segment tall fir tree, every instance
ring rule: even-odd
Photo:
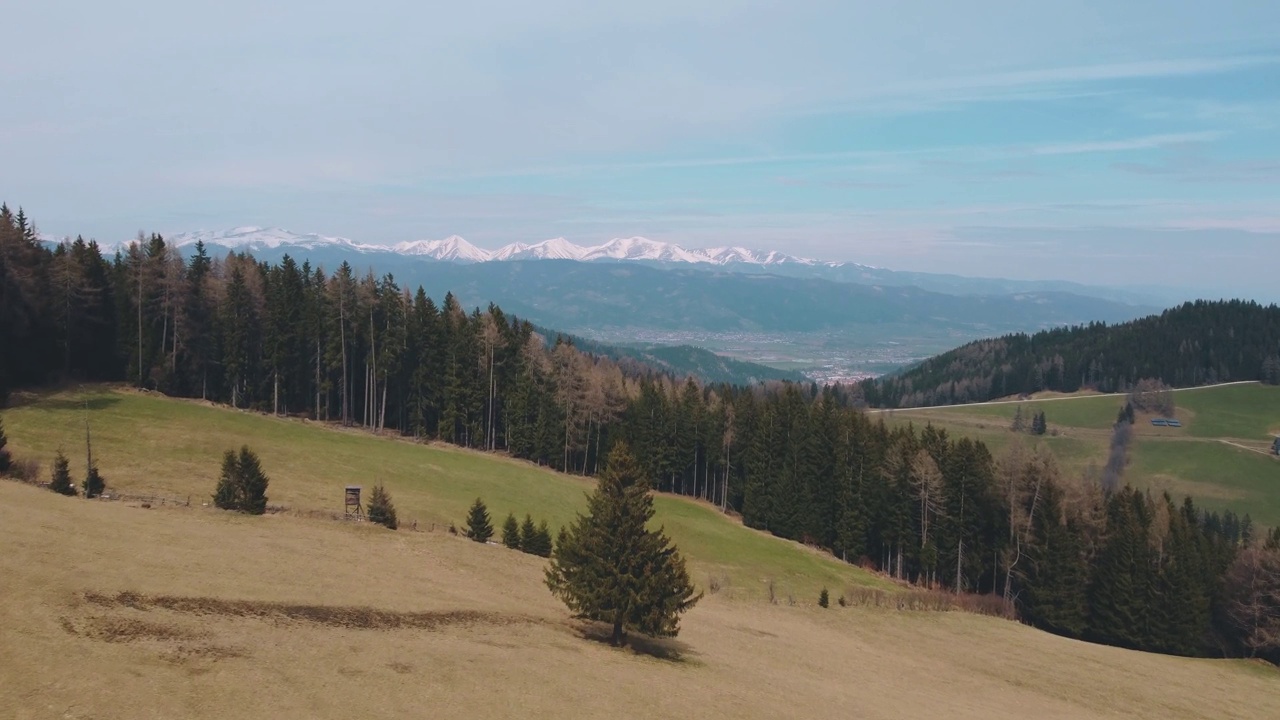
[[[589,497],[586,515],[579,515],[555,550],[545,576],[549,590],[566,604],[576,617],[608,623],[611,627],[610,644],[623,645],[628,630],[655,637],[675,636],[679,629],[679,617],[701,599],[691,583],[682,557],[661,529],[654,531],[646,527],[654,512],[650,489],[628,447],[619,441],[611,451],[595,492]]]
[[[1089,576],[1079,532],[1069,519],[1063,518],[1062,492],[1050,478],[1043,483],[1039,507],[1033,519],[1027,554],[1028,567],[1023,580],[1022,604],[1026,619],[1036,626],[1054,633],[1075,638],[1082,637],[1088,627],[1089,611],[1087,592]]]

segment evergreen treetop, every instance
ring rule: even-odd
[[[654,512],[652,496],[637,464],[624,443],[618,442],[609,454],[607,464],[595,491],[589,496],[587,514],[578,516],[554,552],[545,576],[548,587],[579,618],[610,623],[612,645],[624,644],[627,630],[655,637],[675,636],[679,629],[679,616],[691,608],[701,598],[690,581],[683,559],[662,530],[652,531],[646,527]]]
[[[266,492],[269,480],[262,470],[260,462],[256,454],[246,446],[242,446],[238,454],[230,449],[224,453],[219,480],[213,498],[216,507],[252,514],[264,514],[267,502]]]
[[[375,485],[371,491],[367,514],[367,518],[371,522],[382,525],[393,530],[397,529],[398,522],[395,508],[390,496],[381,483]]]
[[[510,549],[520,549],[521,545],[521,539],[518,521],[513,513],[509,513],[503,524],[501,539],[504,546]]]
[[[493,534],[493,529],[488,511],[481,498],[477,498],[468,512],[466,536],[476,542],[487,543]]]
[[[73,496],[77,493],[69,469],[69,461],[60,449],[56,455],[51,476],[50,489],[54,492],[65,495]]]
[[[83,483],[83,490],[85,498],[94,498],[102,495],[105,490],[106,484],[105,478],[101,475],[95,463],[89,467],[87,474]]]
[[[535,544],[536,526],[530,514],[527,514],[521,524],[519,533],[520,549],[527,553],[532,553]]]

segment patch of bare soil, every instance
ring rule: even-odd
[[[332,627],[377,630],[409,629],[434,631],[449,627],[506,626],[542,623],[539,619],[517,615],[469,610],[402,612],[357,606],[331,606],[225,599],[206,597],[152,596],[129,592],[121,592],[114,595],[86,592],[83,597],[88,603],[104,607],[122,607],[142,610],[161,609],[179,613],[260,619],[277,623],[296,622]]]

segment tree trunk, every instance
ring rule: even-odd
[[[138,387],[143,387],[143,373],[142,340],[143,336],[142,321],[142,275],[141,260],[139,260],[138,275],[137,312],[138,342]]]
[[[959,533],[958,540],[957,559],[955,589],[956,594],[960,593],[962,589],[961,584],[963,545],[963,516],[964,498],[963,487],[962,485],[961,497],[959,525],[961,529]]]
[[[347,350],[345,339],[345,300],[344,295],[339,287],[340,307],[340,331],[342,351],[342,361],[343,365],[342,374],[341,400],[342,404],[342,424],[346,426],[350,425],[348,373]]]
[[[619,613],[615,618],[611,637],[610,644],[615,647],[619,647],[623,644],[625,637],[623,630],[623,621]]]
[[[315,391],[315,417],[316,421],[320,421],[321,393],[320,370],[320,363],[321,359],[319,334],[317,334],[316,343]]]
[[[384,378],[382,401],[382,405],[378,422],[378,431],[381,432],[385,427],[385,419],[388,388],[389,382]]]

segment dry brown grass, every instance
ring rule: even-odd
[[[243,517],[200,507],[152,509],[66,498],[30,486],[1,482],[0,487],[0,718],[275,717],[324,718],[440,716],[497,717],[789,717],[1176,718],[1274,717],[1280,695],[1280,672],[1245,662],[1190,660],[1142,654],[1056,638],[1007,621],[961,613],[906,612],[885,608],[819,608],[807,597],[795,607],[709,596],[687,616],[679,639],[622,652],[583,638],[593,630],[572,622],[541,585],[542,560],[438,533],[391,533],[378,528],[287,516]]]

